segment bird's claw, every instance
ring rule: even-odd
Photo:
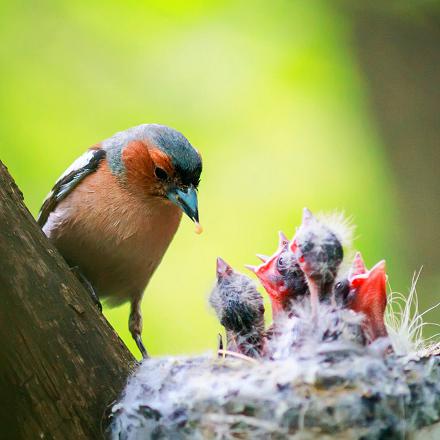
[[[143,343],[141,336],[138,334],[137,333],[134,337],[135,343],[136,341],[137,346],[141,353],[143,359],[148,359],[149,357],[148,353]]]
[[[75,266],[70,268],[70,269],[75,275],[88,292],[91,298],[95,305],[102,314],[102,305],[92,285],[88,279],[83,274],[78,266]]]

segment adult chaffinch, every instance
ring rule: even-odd
[[[142,355],[147,358],[147,352],[141,339],[142,326],[141,302],[145,288],[160,262],[178,228],[183,211],[193,220],[200,230],[197,195],[202,165],[200,154],[180,132],[165,126],[153,124],[144,124],[123,131],[92,147],[72,164],[56,183],[43,205],[37,221],[71,267],[75,267],[85,282],[90,283],[97,297],[107,299],[110,305],[117,305],[127,301],[131,303],[129,329]]]

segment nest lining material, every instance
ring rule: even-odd
[[[341,438],[400,438],[421,428],[436,423],[440,418],[440,362],[438,357],[421,358],[395,355],[386,351],[390,343],[384,337],[367,346],[360,343],[358,334],[359,319],[352,312],[321,305],[316,327],[311,325],[306,313],[295,320],[285,321],[291,328],[283,337],[273,341],[272,358],[250,362],[242,359],[218,358],[208,354],[200,357],[174,357],[144,360],[128,383],[123,398],[113,407],[113,418],[110,430],[112,439],[135,440],[154,438],[161,439],[214,439],[321,438],[326,435]]]

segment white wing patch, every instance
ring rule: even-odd
[[[61,180],[74,171],[79,171],[81,170],[89,164],[93,158],[96,152],[96,150],[89,150],[76,159],[66,170],[59,178],[56,183],[60,182]]]
[[[37,220],[40,226],[43,227],[52,211],[54,210],[58,202],[64,199],[76,186],[80,182],[88,175],[96,171],[100,162],[105,156],[106,150],[98,149],[87,151],[72,163],[60,177],[55,184],[52,190],[45,199]]]
[[[43,205],[47,201],[54,196],[56,190],[59,183],[68,175],[73,172],[78,172],[86,166],[90,162],[93,157],[93,151],[87,151],[75,160],[64,172],[57,180],[53,188],[44,200]]]

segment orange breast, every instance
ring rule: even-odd
[[[98,171],[84,179],[67,198],[60,203],[47,223],[46,233],[54,242],[69,264],[79,266],[91,282],[101,297],[109,297],[115,304],[142,295],[143,291],[166,251],[178,227],[181,217],[181,211],[168,201],[157,197],[149,197],[144,194],[134,194],[118,182],[109,169],[107,164],[104,160]]]

